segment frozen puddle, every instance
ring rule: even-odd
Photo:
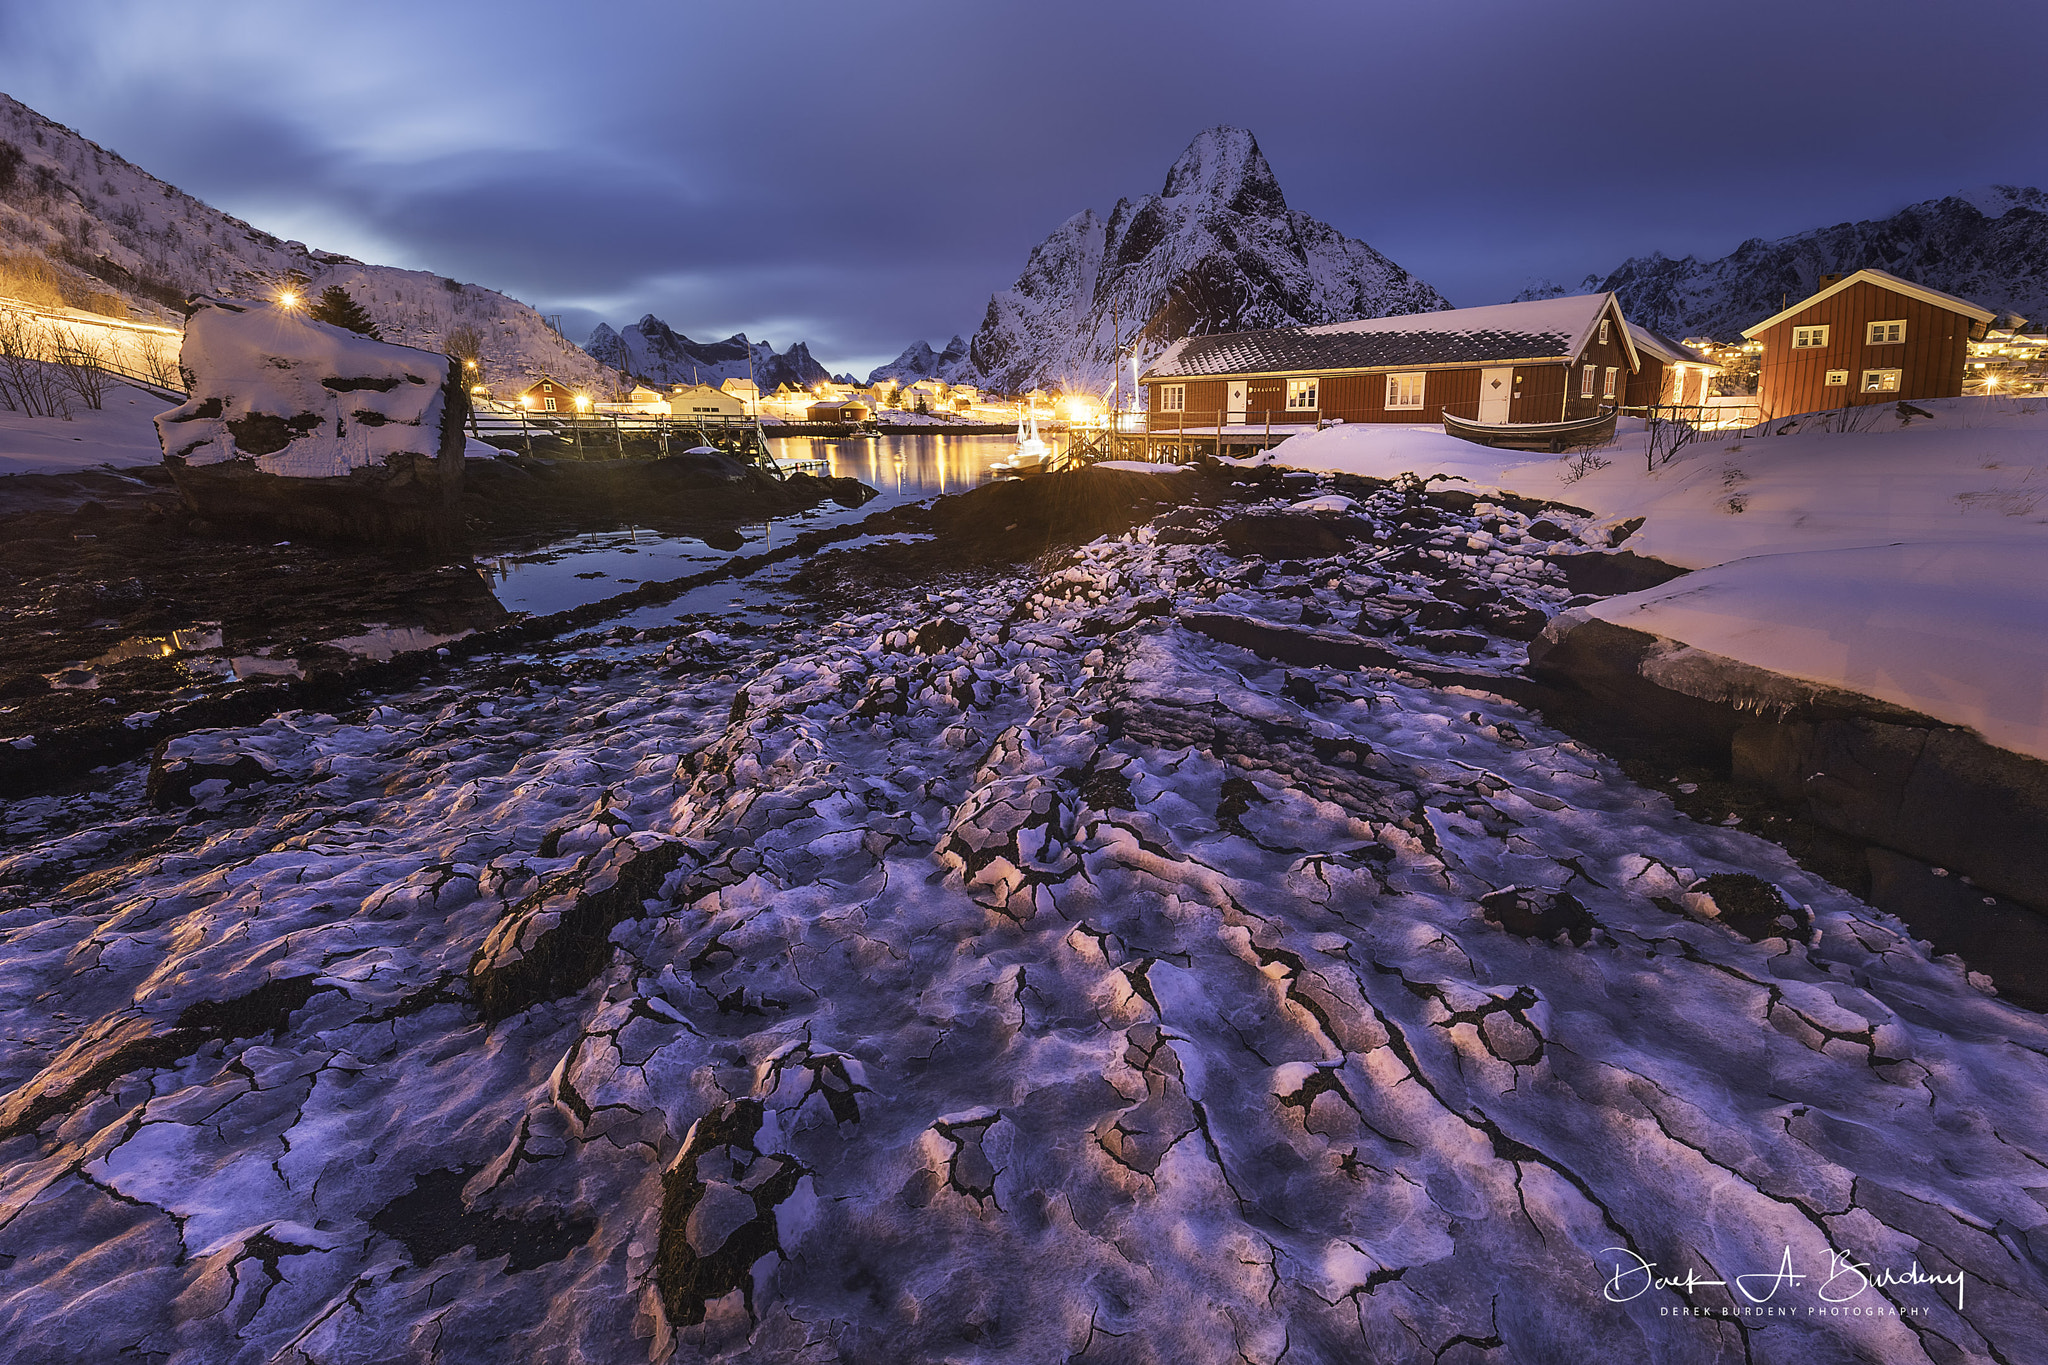
[[[0,1251],[8,1268],[0,1334],[22,1358],[316,1361],[366,1359],[1214,1361],[2022,1361],[2047,1337],[2048,1030],[1757,838],[1697,823],[1512,703],[1384,667],[1284,667],[1217,636],[1329,646],[1342,622],[1424,600],[1425,578],[1340,560],[1248,565],[1206,544],[1158,544],[1148,529],[1035,572],[1017,568],[844,623],[476,660],[473,673],[347,718],[305,713],[177,741],[149,805],[137,770],[110,794],[10,803],[0,877]],[[1425,548],[1518,603],[1555,609],[1563,587],[1502,549]],[[1505,663],[1519,646],[1489,634],[1458,657]]]

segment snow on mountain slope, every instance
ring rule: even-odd
[[[1579,291],[1611,290],[1620,296],[1626,315],[1638,324],[1672,335],[1707,335],[1733,341],[1742,329],[1817,289],[1820,276],[1874,267],[2003,312],[2013,311],[2037,321],[2048,320],[2048,192],[2001,184],[1911,205],[1888,218],[1840,224],[1770,241],[1751,238],[1721,260],[1671,259],[1657,253],[1629,259],[1606,277],[1587,276]],[[1526,290],[1516,298],[1541,297]]]
[[[1014,286],[992,297],[967,357],[975,377],[994,391],[1021,391],[1035,386],[1101,391],[1111,380],[1113,322],[1142,365],[1181,336],[1292,324],[1312,324],[1448,308],[1442,295],[1369,246],[1289,207],[1251,132],[1221,126],[1201,133],[1172,165],[1160,194],[1120,200],[1106,221],[1090,209],[1073,216],[1035,247]]]
[[[753,379],[766,394],[782,383],[798,389],[832,377],[811,355],[805,342],[796,342],[779,355],[767,341],[751,342],[743,332],[717,342],[696,342],[650,313],[621,332],[601,322],[582,348],[600,363],[639,378],[661,384],[703,382],[715,385],[729,378]]]
[[[439,351],[455,328],[474,328],[480,336],[483,378],[502,387],[521,386],[543,371],[568,382],[611,390],[617,378],[550,328],[534,309],[493,290],[424,272],[371,265],[273,236],[199,201],[5,95],[0,95],[0,293],[39,290],[69,304],[179,323],[183,300],[194,292],[229,297],[269,297],[294,270],[307,277],[313,290],[341,284],[367,310],[387,340]]]
[[[937,378],[949,383],[964,379],[971,382],[975,379],[968,353],[969,347],[966,339],[956,333],[942,351],[934,351],[930,345],[922,340],[914,342],[893,361],[873,369],[866,382],[873,384],[884,379],[894,379],[906,383],[925,378]]]

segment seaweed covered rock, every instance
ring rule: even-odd
[[[166,462],[187,504],[202,518],[226,530],[278,531],[335,540],[432,544],[452,540],[460,524],[455,509],[461,489],[467,395],[449,358],[372,339],[311,319],[281,305],[202,299],[188,323],[179,363],[191,393],[187,403],[155,419]]]

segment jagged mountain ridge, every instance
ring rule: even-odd
[[[925,341],[919,340],[911,344],[893,362],[872,369],[866,382],[873,384],[884,379],[892,379],[907,383],[926,378],[937,378],[950,383],[965,379],[973,383],[972,367],[968,357],[969,344],[962,336],[955,334],[942,351],[936,351]]]
[[[703,381],[714,385],[731,378],[753,378],[763,393],[770,393],[783,383],[799,389],[832,377],[808,350],[807,342],[796,342],[779,355],[767,341],[753,342],[742,332],[720,341],[700,342],[692,340],[649,312],[622,332],[600,322],[583,347],[598,362],[659,386]]]
[[[1774,240],[1750,239],[1719,260],[1673,259],[1658,253],[1630,258],[1605,277],[1588,275],[1576,292],[1614,291],[1630,320],[1670,335],[1703,335],[1725,340],[1818,288],[1819,277],[1871,266],[2003,312],[2016,312],[2038,322],[2048,321],[2048,194],[2037,188],[1999,185],[1912,204],[1887,218],[1839,224]],[[1565,291],[1547,281],[1537,281],[1517,295],[1517,299],[1548,297]]]
[[[268,296],[294,270],[308,278],[314,291],[337,283],[350,291],[389,340],[439,351],[451,330],[467,326],[479,332],[484,379],[504,387],[522,385],[543,371],[572,384],[610,390],[618,378],[554,331],[534,308],[496,291],[419,271],[372,265],[274,236],[213,208],[5,94],[0,94],[0,294],[28,288],[51,291],[71,305],[179,324],[187,295]]]
[[[1289,206],[1252,133],[1220,126],[1200,133],[1174,163],[1159,194],[1119,200],[1106,220],[1087,209],[1068,220],[1034,248],[1016,284],[992,297],[959,374],[1000,392],[1042,387],[1097,392],[1108,388],[1115,364],[1113,334],[1142,366],[1180,336],[1296,324],[1313,324],[1450,308],[1443,295],[1365,243]]]

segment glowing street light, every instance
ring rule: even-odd
[[[285,289],[278,294],[277,301],[280,306],[288,310],[294,309],[300,304],[300,295],[293,290]]]

